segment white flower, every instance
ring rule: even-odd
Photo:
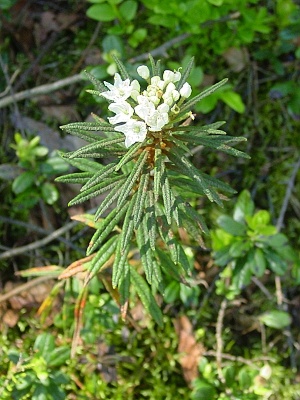
[[[179,92],[182,97],[186,98],[190,97],[190,96],[192,92],[191,85],[190,87],[189,83],[185,82],[183,86],[182,87]]]
[[[117,124],[123,122],[127,122],[132,116],[134,112],[133,108],[130,105],[130,104],[125,101],[121,101],[116,103],[111,103],[108,107],[108,109],[116,114],[114,117],[109,117],[108,119],[111,124]]]
[[[145,123],[141,121],[137,121],[132,119],[131,119],[124,124],[115,127],[115,130],[121,132],[125,135],[125,145],[128,149],[131,145],[137,142],[142,142],[145,140],[147,133],[147,127]]]
[[[130,96],[132,92],[133,88],[130,83],[130,82],[129,78],[124,81],[123,81],[118,73],[116,73],[114,79],[115,80],[114,85],[111,84],[107,82],[104,82],[104,84],[109,90],[110,91],[103,92],[100,94],[109,100],[116,101],[114,102],[123,101],[130,97]]]
[[[152,131],[160,131],[169,121],[168,113],[166,112],[160,112],[159,110],[155,110],[151,115],[150,114],[146,120],[147,125],[149,126],[149,130]]]
[[[165,70],[163,74],[163,80],[167,83],[173,82],[174,83],[180,80],[181,76],[181,73],[179,71],[175,71],[175,72],[169,70]]]
[[[175,71],[174,74],[174,78],[173,82],[178,82],[181,78],[181,73],[179,71]]]
[[[137,70],[138,75],[142,77],[143,79],[147,80],[149,78],[150,74],[149,68],[147,66],[143,65],[142,65],[138,67]]]
[[[142,95],[141,95],[137,97],[137,100],[139,104],[134,108],[135,112],[139,117],[145,121],[148,116],[152,114],[155,110],[155,106],[154,104],[149,98]]]

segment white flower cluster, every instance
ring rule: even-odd
[[[105,98],[112,101],[108,108],[115,116],[108,118],[111,124],[116,125],[114,129],[119,132],[122,132],[125,136],[125,146],[128,147],[137,142],[144,142],[148,131],[158,132],[170,122],[170,113],[175,114],[178,110],[178,106],[176,102],[180,104],[191,95],[191,86],[186,82],[178,92],[176,89],[175,83],[181,79],[181,73],[177,71],[164,70],[163,79],[158,76],[154,76],[150,78],[150,72],[147,66],[142,65],[137,68],[137,73],[148,82],[147,89],[141,92],[140,84],[136,79],[130,82],[129,78],[123,81],[118,73],[115,74],[115,78],[114,85],[104,81],[104,85],[110,90],[101,93]]]

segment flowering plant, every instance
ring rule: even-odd
[[[150,55],[151,69],[144,65],[138,67],[137,71],[142,83],[131,79],[122,62],[116,59],[120,74],[115,74],[114,83],[100,82],[94,77],[88,74],[96,89],[88,91],[109,101],[108,109],[115,115],[108,118],[108,122],[93,114],[95,122],[72,123],[61,128],[66,131],[84,139],[90,143],[79,150],[61,155],[70,163],[82,171],[60,177],[59,181],[83,184],[80,193],[69,203],[72,205],[83,202],[102,193],[108,193],[93,216],[95,231],[87,250],[87,273],[84,286],[97,274],[102,273],[112,259],[112,276],[110,289],[120,305],[123,318],[126,314],[130,293],[130,284],[134,286],[144,305],[158,323],[162,324],[162,315],[148,284],[156,291],[164,292],[164,276],[169,273],[173,278],[185,283],[192,272],[192,267],[178,236],[178,227],[183,228],[199,243],[203,246],[202,234],[208,234],[208,229],[201,215],[187,202],[186,195],[191,193],[195,196],[205,196],[212,202],[222,205],[220,191],[231,193],[235,192],[230,186],[197,169],[189,158],[191,154],[189,146],[199,145],[217,149],[236,156],[249,157],[244,153],[229,146],[246,138],[227,136],[220,128],[225,122],[218,122],[200,127],[190,125],[194,118],[191,110],[193,105],[216,90],[228,80],[223,80],[190,99],[192,89],[186,81],[192,68],[193,60],[181,71],[160,70],[160,62],[156,63]],[[114,159],[106,166],[96,160],[106,157]],[[140,268],[136,267],[138,261],[143,266],[145,281]],[[108,214],[104,219],[99,218],[108,210]]]

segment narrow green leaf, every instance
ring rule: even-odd
[[[155,61],[152,55],[149,52],[149,58],[152,71],[152,76],[157,76],[158,74],[158,73]]]
[[[146,173],[141,176],[137,193],[136,203],[135,204],[135,208],[133,212],[134,223],[134,227],[137,228],[142,218],[145,208],[146,199],[148,192],[148,188],[149,180],[150,178],[148,173]]]
[[[107,180],[85,191],[80,193],[74,198],[69,202],[69,206],[81,203],[99,195],[111,189],[120,182],[120,177],[115,177],[108,180],[110,181]]]
[[[185,273],[181,266],[175,265],[175,264],[169,257],[167,253],[158,247],[156,250],[156,253],[159,259],[161,267],[165,272],[176,280],[180,282],[185,283],[187,282],[185,278]]]
[[[75,173],[72,173],[67,175],[63,175],[59,177],[56,178],[55,181],[59,182],[77,184],[83,184],[87,182],[93,175],[93,173],[89,172],[79,172]]]
[[[167,246],[170,252],[171,257],[174,263],[178,265],[178,259],[179,257],[175,240],[174,234],[169,225],[167,222],[166,218],[164,215],[160,215],[158,219],[158,230],[161,237],[163,241]],[[158,207],[157,203],[156,206]]]
[[[154,192],[150,191],[147,198],[146,205],[147,208],[145,217],[147,222],[147,233],[149,237],[149,241],[151,249],[155,251],[156,244],[156,240],[157,224],[155,212],[155,205]]]
[[[125,181],[125,178],[124,178],[120,180],[118,184],[116,184],[114,188],[107,194],[105,198],[100,205],[97,210],[94,217],[94,220],[97,221],[100,217],[108,208],[118,197],[122,189],[123,185]]]
[[[115,252],[118,242],[118,237],[114,236],[107,241],[107,242],[103,244],[97,252],[96,256],[93,259],[88,268],[88,274],[85,279],[85,285],[98,273],[100,272],[102,268],[112,256]]]
[[[163,160],[164,156],[162,154],[161,148],[155,148],[154,165],[154,195],[155,201],[159,201],[158,200],[160,194],[161,184],[161,179],[163,168]]]
[[[86,156],[87,153],[91,154],[93,152],[103,148],[107,151],[109,147],[113,145],[118,144],[124,143],[124,138],[122,137],[116,137],[118,138],[109,139],[105,139],[95,142],[97,143],[92,143],[81,148],[74,152],[71,156],[71,158],[81,157]],[[120,150],[122,150],[121,147]]]
[[[87,71],[85,69],[84,73],[87,77],[93,84],[99,92],[103,92],[108,91],[107,87],[100,81],[94,76]]]
[[[116,288],[124,278],[126,274],[126,270],[128,267],[127,259],[130,248],[130,244],[127,245],[123,250],[122,252],[121,247],[121,238],[120,238],[116,251],[115,258],[112,271],[112,284],[113,288]]]
[[[71,159],[64,153],[59,152],[60,156],[68,163],[74,167],[77,168],[82,171],[95,173],[97,171],[103,168],[103,167],[100,163],[90,160],[84,159],[86,158]]]
[[[73,129],[75,132],[81,130],[86,131],[90,131],[101,132],[102,130],[115,132],[114,131],[114,127],[110,124],[104,120],[101,120],[101,122],[80,122],[70,123],[59,127],[63,130],[65,130],[70,133],[72,133]],[[98,140],[102,138],[98,136]]]
[[[187,80],[190,74],[194,64],[194,57],[192,57],[187,65],[183,71],[181,75],[181,78],[179,82],[178,81],[176,88],[178,92],[182,87],[183,85]]]
[[[134,229],[134,214],[133,210],[134,210],[137,203],[138,197],[136,192],[129,201],[129,203],[124,219],[121,236],[121,252],[125,251],[125,249],[130,243]]]
[[[121,219],[126,211],[127,203],[125,203],[121,209],[117,208],[114,209],[103,221],[102,227],[101,227],[96,231],[91,240],[87,250],[87,255],[90,255],[97,248],[101,245],[101,244],[106,238],[113,230],[117,224]]]
[[[118,206],[122,205],[123,203],[126,199],[139,178],[140,175],[148,156],[147,152],[143,151],[140,155],[136,163],[128,177],[124,185],[123,191],[120,194],[118,201]]]
[[[185,214],[187,218],[188,218],[195,223],[196,223],[202,232],[208,235],[209,234],[209,230],[202,216],[187,202],[185,202],[180,196],[180,202],[178,206]]]
[[[162,163],[161,168],[162,166],[161,177],[161,183],[162,195],[165,211],[166,218],[169,225],[171,225],[172,221],[172,206],[171,191],[169,181],[166,172],[164,163]]]
[[[138,228],[136,233],[136,237],[142,263],[145,272],[146,280],[150,283],[148,284],[152,284],[153,266],[153,255],[151,254],[151,250],[148,237],[147,236],[147,229],[145,229],[145,226],[144,219]]]
[[[243,236],[246,232],[246,225],[236,221],[231,217],[226,215],[221,215],[217,220],[219,226],[227,232],[234,236]]]
[[[181,108],[180,112],[183,113],[187,111],[190,111],[191,108],[201,100],[206,97],[208,96],[217,90],[227,82],[229,80],[226,78],[221,81],[206,89],[192,99],[186,102],[182,108]]]
[[[130,294],[130,286],[131,278],[130,271],[130,267],[128,263],[125,263],[123,270],[123,273],[121,278],[119,281],[118,288],[119,286],[120,302],[121,306],[122,306],[128,301]]]
[[[81,189],[81,192],[87,190],[96,185],[102,181],[109,175],[114,173],[117,161],[115,161],[105,166],[99,171],[95,173]],[[114,176],[110,177],[113,178]]]
[[[157,304],[155,299],[150,290],[149,287],[142,277],[136,272],[134,268],[131,268],[131,280],[144,306],[159,326],[162,327],[163,325],[163,320],[161,311]]]
[[[114,60],[117,66],[121,76],[123,80],[130,79],[131,79],[127,71],[125,66],[122,62],[116,55],[112,53],[112,57]]]
[[[143,145],[143,143],[138,143],[140,142],[136,143],[132,146],[129,149],[123,157],[122,157],[117,165],[115,170],[118,171],[121,167],[134,158],[135,158],[137,152]]]
[[[287,312],[279,310],[272,310],[265,313],[260,316],[259,317],[260,322],[267,326],[277,329],[283,329],[290,325],[291,323],[291,318],[289,314]]]
[[[183,155],[177,154],[177,151],[173,150],[167,154],[169,158],[175,165],[177,164],[182,167],[184,173],[198,184],[199,184],[204,193],[208,198],[211,202],[215,202],[222,207],[222,202],[217,192],[213,188],[209,186],[203,177],[200,173],[188,159]]]

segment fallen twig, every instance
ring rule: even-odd
[[[6,251],[1,254],[0,255],[0,260],[10,258],[27,252],[33,250],[40,248],[44,246],[50,242],[54,240],[77,225],[78,221],[73,221],[58,229],[50,234],[46,237],[42,239],[21,247],[11,249]]]
[[[26,90],[0,99],[0,109],[12,103],[20,101],[25,99],[34,97],[40,95],[49,93],[57,90],[65,86],[69,86],[70,85],[79,82],[84,79],[81,74],[77,74],[72,76],[52,83],[39,86],[35,88]]]

